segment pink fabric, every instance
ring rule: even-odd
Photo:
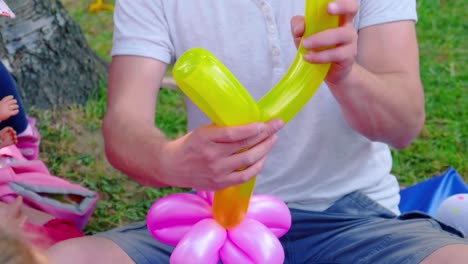
[[[47,189],[54,190],[59,194],[70,194],[83,193],[88,195],[92,199],[82,212],[73,211],[56,205],[61,202],[48,203],[41,202],[41,193],[30,197],[21,194],[25,204],[34,208],[52,215],[57,218],[71,220],[78,229],[82,229],[89,219],[94,209],[96,203],[99,198],[99,195],[79,185],[71,183],[58,177],[51,175],[43,162],[39,160],[35,160],[29,161],[22,156],[15,145],[0,149],[0,155],[4,157],[11,157],[13,161],[0,169],[0,201],[8,203],[12,202],[19,194],[11,188],[11,184],[25,184],[36,187],[39,189]]]
[[[28,124],[26,130],[22,133],[18,135],[17,139],[18,141],[16,145],[24,157],[29,160],[34,160],[38,158],[39,153],[40,135],[38,130],[36,126],[36,119],[28,116],[27,118]]]
[[[46,249],[55,244],[61,241],[68,239],[80,237],[85,235],[75,227],[73,222],[63,219],[53,219],[41,226],[26,222],[23,227],[24,232],[26,237],[33,245],[43,249]]]
[[[10,146],[6,147],[0,148],[0,156],[5,157],[7,157],[13,159],[13,160],[18,162],[21,161],[26,161],[27,159],[23,156],[18,148],[14,146]]]

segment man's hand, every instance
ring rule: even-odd
[[[277,139],[276,132],[283,127],[283,123],[280,119],[265,123],[255,123],[243,126],[231,127],[219,127],[212,125],[201,127],[176,140],[166,143],[161,154],[161,162],[164,166],[165,181],[170,186],[194,188],[201,190],[216,190],[245,182],[259,173],[263,167],[267,153],[271,150]]]
[[[336,84],[345,79],[350,72],[354,63],[357,52],[357,32],[353,26],[352,22],[359,8],[356,0],[337,0],[328,4],[327,10],[330,15],[340,15],[340,27],[323,31],[303,39],[302,39],[305,28],[304,17],[300,16],[293,17],[291,21],[291,30],[297,48],[302,40],[303,47],[308,50],[304,57],[306,61],[316,64],[325,63],[333,63],[325,81]],[[334,47],[326,49],[328,47]]]
[[[3,121],[19,113],[19,107],[17,101],[13,96],[9,95],[10,96],[6,96],[0,100],[0,121]]]
[[[384,142],[398,149],[406,147],[418,134],[423,126],[425,117],[423,91],[419,75],[419,61],[417,41],[414,21],[410,19],[403,19],[370,25],[359,29],[359,38],[352,22],[359,8],[356,0],[336,0],[328,4],[327,10],[330,15],[340,15],[340,27],[323,31],[303,39],[304,29],[304,18],[295,16],[291,21],[291,32],[297,47],[301,41],[307,52],[303,58],[312,63],[333,63],[325,80],[330,90],[336,99],[349,126],[362,135],[373,141]]]

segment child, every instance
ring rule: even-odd
[[[31,160],[36,159],[38,155],[40,138],[37,130],[35,127],[35,120],[26,116],[25,112],[16,88],[15,82],[3,64],[4,63],[0,63],[0,143],[0,147],[16,144],[26,159]],[[2,0],[0,0],[0,15],[13,18],[14,14]]]
[[[0,255],[0,263],[7,264],[45,264],[49,262],[41,251],[30,244],[23,235],[21,229],[27,217],[22,213],[21,206],[22,202],[20,198],[9,204],[0,203],[0,251],[2,252]]]
[[[0,0],[0,16],[9,17],[14,18],[15,16],[15,15],[11,10],[6,4],[3,0]]]
[[[11,232],[8,227],[4,227],[0,226],[0,248],[2,252],[0,255],[0,263],[7,264],[44,264],[49,263],[45,255],[41,253],[36,249],[31,246],[21,239],[19,235]]]
[[[57,242],[64,240],[83,236],[83,233],[77,229],[72,221],[64,219],[57,218],[52,215],[25,205],[22,196],[17,196],[13,202],[7,203],[0,201],[0,226],[10,226],[14,232],[22,235],[25,242],[38,249],[45,250]],[[4,250],[0,244],[0,251]]]

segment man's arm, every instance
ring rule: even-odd
[[[425,119],[424,104],[424,96],[419,74],[419,63],[417,41],[414,26],[414,22],[410,21],[397,22],[377,25],[362,29],[358,35],[358,48],[356,60],[346,78],[336,83],[329,82],[330,89],[339,102],[345,117],[351,127],[370,139],[385,142],[396,148],[404,148],[416,137],[422,128]]]
[[[166,67],[164,63],[150,58],[135,56],[114,56],[110,67],[107,94],[107,107],[102,128],[106,155],[110,163],[116,168],[140,183],[146,185],[150,185],[154,187],[161,187],[165,186],[162,176],[158,170],[158,159],[163,143],[167,141],[164,136],[154,125],[154,118],[157,96]]]
[[[275,133],[284,126],[281,120],[273,120],[267,123],[254,123],[236,127],[218,127],[210,125],[200,127],[175,140],[167,140],[161,132],[154,126],[154,117],[157,95],[162,78],[165,71],[165,65],[157,60],[135,56],[115,56],[110,67],[107,101],[107,110],[103,124],[103,133],[107,158],[112,165],[141,184],[156,187],[168,186],[194,188],[205,190],[216,190],[244,182],[257,175],[263,166],[266,154],[270,151],[277,139]],[[237,169],[247,167],[241,171]],[[238,152],[244,149],[248,151]]]
[[[415,138],[422,128],[425,119],[423,91],[419,75],[419,64],[418,51],[414,21],[398,21],[366,27],[357,33],[352,23],[358,9],[357,0],[336,0],[328,5],[328,13],[341,16],[341,26],[335,29],[327,30],[303,39],[303,45],[309,51],[304,55],[304,59],[312,63],[333,63],[325,80],[339,103],[344,116],[348,123],[353,129],[372,140],[385,142],[396,148],[404,148]],[[291,22],[293,37],[297,46],[304,32],[304,22],[302,17],[294,17]],[[334,48],[324,50],[320,48],[334,46]]]

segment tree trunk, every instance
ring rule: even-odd
[[[95,92],[105,79],[106,69],[106,63],[98,57],[88,45],[79,26],[66,11],[59,0],[13,0],[7,2],[16,15],[15,19],[0,18],[0,58],[12,75],[17,83],[19,92],[26,107],[48,108],[74,104],[82,104]]]

